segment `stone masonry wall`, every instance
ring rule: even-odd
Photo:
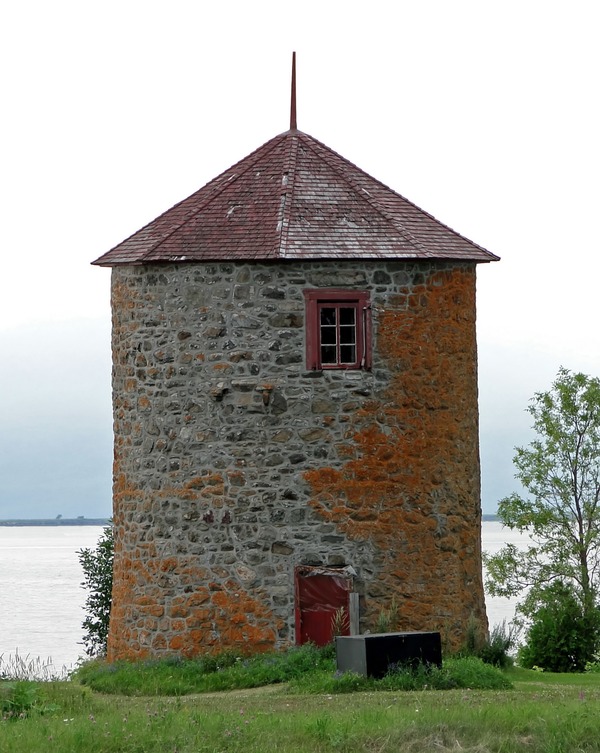
[[[355,589],[360,593],[361,629],[372,628],[379,612],[394,595],[400,611],[401,630],[441,630],[452,645],[462,642],[471,613],[487,629],[481,575],[477,389],[474,264],[369,262],[217,263],[115,267],[112,274],[113,342],[115,571],[108,659],[177,653],[188,655],[229,646],[264,649],[294,642],[294,568],[300,564],[351,565],[356,572]],[[304,289],[334,287],[371,291],[374,365],[371,371],[305,371]]]

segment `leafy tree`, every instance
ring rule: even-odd
[[[492,595],[511,597],[525,594],[518,610],[527,618],[531,618],[540,608],[548,606],[548,587],[555,582],[565,584],[580,605],[582,618],[589,625],[595,625],[599,584],[600,552],[600,380],[561,368],[550,390],[535,394],[528,408],[537,437],[527,448],[516,448],[515,462],[516,476],[530,495],[525,498],[515,493],[499,502],[498,515],[503,524],[512,530],[527,533],[531,538],[532,544],[524,551],[509,543],[497,555],[484,557],[488,572],[487,587]]]
[[[518,653],[519,663],[526,668],[538,667],[555,672],[583,671],[587,663],[595,653],[599,623],[597,610],[587,617],[583,615],[582,606],[571,587],[560,581],[556,581],[542,591],[538,608],[532,618],[532,622],[527,632],[525,644],[521,646]]]
[[[83,641],[86,654],[91,657],[106,655],[109,622],[112,600],[112,591],[114,548],[113,527],[110,525],[105,527],[99,539],[95,549],[86,548],[78,551],[79,560],[84,572],[84,580],[81,584],[88,592],[85,604],[87,615],[83,621],[84,635]]]

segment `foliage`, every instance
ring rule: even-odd
[[[38,683],[24,680],[15,681],[0,681],[0,717],[1,721],[24,719],[35,712],[39,714],[54,711],[57,707],[48,705],[44,700]]]
[[[465,645],[458,654],[459,657],[473,656],[480,659],[484,662],[500,668],[506,668],[512,666],[513,662],[511,651],[517,644],[519,632],[519,628],[516,624],[507,625],[505,620],[498,624],[494,625],[488,637],[482,637],[479,622],[472,618],[467,625],[467,637]]]
[[[596,610],[584,614],[581,603],[575,596],[571,587],[567,584],[557,581],[542,591],[540,604],[532,616],[532,621],[527,633],[524,645],[519,648],[519,663],[526,668],[536,668],[556,672],[584,671],[590,658],[594,656],[600,624],[600,613]]]
[[[34,683],[26,681],[16,681],[14,682],[0,682],[0,718],[5,719],[10,718],[15,719],[24,717],[36,703],[37,687]]]
[[[507,528],[528,533],[533,543],[523,552],[513,545],[506,545],[498,554],[484,557],[488,573],[486,586],[492,595],[510,597],[526,594],[519,605],[519,612],[530,620],[544,601],[545,588],[557,580],[570,587],[588,621],[592,625],[598,594],[600,567],[600,379],[572,373],[561,367],[550,391],[535,394],[528,409],[533,419],[533,427],[537,436],[527,448],[517,448],[515,458],[516,476],[530,495],[526,498],[515,493],[499,502],[498,517]]]
[[[506,668],[512,666],[513,662],[511,651],[516,648],[520,630],[518,626],[514,624],[507,626],[504,619],[502,623],[494,625],[490,633],[489,637],[479,649],[476,655],[484,662],[500,668]]]
[[[84,637],[83,641],[86,654],[91,657],[106,655],[110,615],[112,600],[112,590],[114,547],[113,529],[111,525],[105,527],[95,549],[86,548],[78,551],[79,560],[84,572],[84,580],[81,585],[89,592],[85,602],[86,616],[83,623]]]

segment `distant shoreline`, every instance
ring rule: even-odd
[[[55,526],[105,526],[109,524],[109,518],[55,518],[53,519],[22,519],[0,520],[0,527],[6,527]]]

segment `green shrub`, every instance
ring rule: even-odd
[[[25,681],[15,681],[13,682],[0,682],[0,718],[5,719],[17,719],[26,717],[39,701],[38,696],[38,687],[36,683]]]
[[[600,624],[600,614],[596,609],[590,614],[584,616],[581,605],[568,585],[560,582],[556,582],[544,590],[538,608],[532,613],[532,623],[527,632],[524,645],[519,649],[518,656],[520,665],[526,668],[538,667],[545,670],[556,672],[579,672],[585,669],[588,662],[594,660],[598,643]]]
[[[516,646],[519,630],[514,624],[507,626],[505,619],[493,627],[488,637],[482,635],[480,623],[471,617],[467,625],[467,636],[465,644],[456,656],[463,657],[475,657],[480,659],[484,662],[500,668],[506,668],[513,665],[513,658],[510,652]]]
[[[84,580],[81,585],[89,592],[85,604],[87,615],[83,622],[84,633],[83,640],[86,654],[91,657],[106,655],[110,615],[112,600],[112,591],[114,547],[113,529],[111,525],[104,528],[103,532],[94,550],[87,548],[78,551],[79,560],[84,572]]]
[[[507,626],[504,619],[502,623],[494,625],[489,635],[489,638],[480,645],[475,655],[486,663],[501,668],[507,668],[513,664],[513,658],[510,652],[515,648],[517,643],[519,630],[515,625],[511,625]]]

